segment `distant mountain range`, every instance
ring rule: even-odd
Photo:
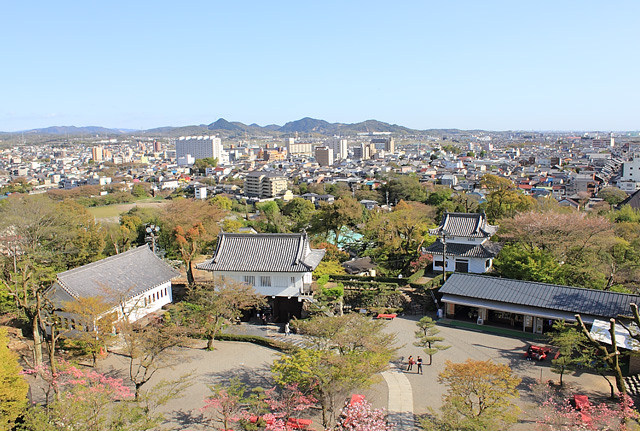
[[[254,123],[249,125],[239,122],[230,122],[223,118],[207,125],[196,125],[176,127],[163,127],[145,130],[114,129],[92,126],[83,127],[69,126],[56,126],[13,133],[14,135],[18,133],[45,135],[79,135],[84,134],[105,136],[110,135],[119,135],[132,133],[153,134],[168,136],[173,136],[203,134],[214,132],[229,136],[247,134],[273,135],[294,133],[328,135],[344,135],[360,133],[383,132],[389,132],[395,134],[414,134],[420,131],[375,120],[369,120],[353,124],[337,123],[332,123],[322,120],[306,117],[299,120],[288,122],[282,126],[274,125],[260,126]]]

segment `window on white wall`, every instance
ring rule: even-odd
[[[251,286],[255,286],[255,276],[244,276],[244,282],[249,285]]]
[[[260,285],[263,286],[267,287],[271,287],[271,280],[270,276],[260,276]]]
[[[290,279],[291,284],[295,284],[295,278],[293,275]]]

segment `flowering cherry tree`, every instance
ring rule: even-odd
[[[27,370],[23,374],[46,376],[48,385],[55,388],[57,396],[55,400],[47,403],[47,409],[41,409],[36,406],[26,413],[25,422],[32,429],[38,429],[45,424],[55,425],[60,428],[71,427],[75,430],[97,430],[104,429],[107,423],[111,423],[113,419],[111,413],[115,400],[128,400],[133,398],[133,394],[129,388],[123,384],[122,379],[112,378],[92,370],[84,370],[65,363],[61,370],[54,373],[42,366],[38,369]]]
[[[342,410],[339,421],[335,428],[336,431],[395,431],[394,425],[387,422],[384,409],[373,409],[370,403],[364,400],[354,403],[348,403]]]
[[[547,389],[541,394],[547,397],[539,406],[539,416],[537,429],[543,431],[566,430],[578,430],[593,431],[600,430],[623,431],[637,429],[640,414],[634,409],[633,401],[627,394],[622,394],[617,403],[604,402],[597,404],[587,402],[581,405],[579,409],[572,405],[569,398],[563,392],[555,394]]]

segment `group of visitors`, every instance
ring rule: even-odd
[[[408,358],[408,366],[406,371],[408,372],[413,370],[413,365],[416,364],[417,366],[417,371],[415,371],[419,374],[423,374],[423,367],[422,369],[423,362],[422,358],[419,356],[417,356],[417,360],[416,358],[415,360],[411,354]]]

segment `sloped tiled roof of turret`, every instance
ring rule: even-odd
[[[250,234],[222,233],[219,237],[217,249],[211,261],[197,265],[198,269],[213,271],[279,272],[304,272],[313,271],[321,261],[325,253],[325,249],[310,249],[307,233],[291,234]]]
[[[447,236],[453,236],[477,238],[489,238],[497,232],[498,226],[488,225],[485,213],[445,213],[439,227],[435,229],[430,229],[429,232],[432,235],[442,235],[444,229]]]

